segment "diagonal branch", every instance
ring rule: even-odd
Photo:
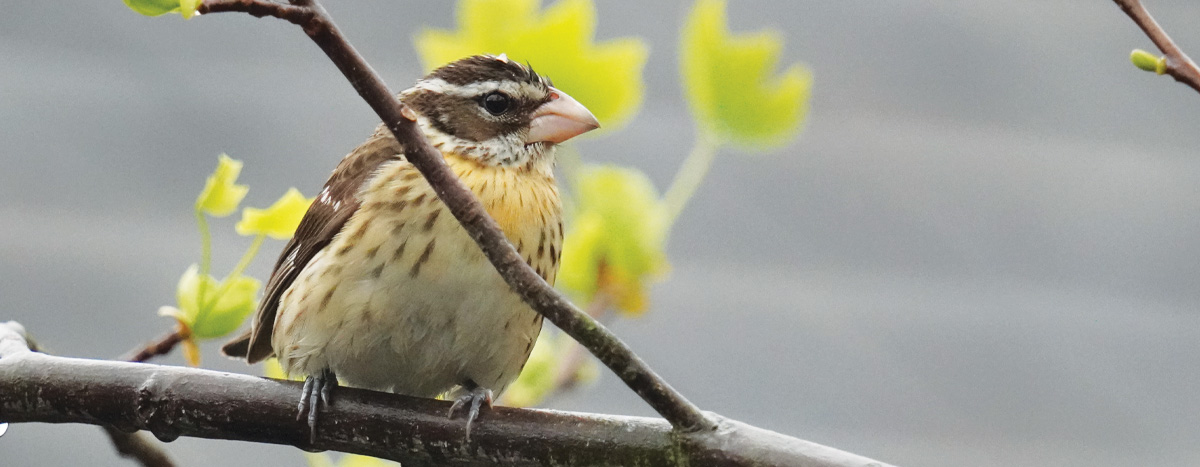
[[[314,0],[293,0],[290,6],[262,0],[208,0],[199,7],[200,14],[239,11],[258,16],[275,16],[301,26],[305,32],[326,54],[388,127],[404,149],[406,157],[425,177],[443,202],[475,241],[508,284],[530,306],[589,350],[674,427],[685,432],[712,430],[716,426],[700,410],[659,376],[625,344],[605,327],[588,316],[540,277],[520,256],[478,200],[451,171],[438,151],[427,142],[414,122],[402,116],[402,105],[378,75],[340,32],[322,6]]]
[[[1113,0],[1146,34],[1164,55],[1166,59],[1166,68],[1165,73],[1171,75],[1175,80],[1185,84],[1200,92],[1200,69],[1174,42],[1149,13],[1140,0]]]
[[[406,467],[452,466],[576,466],[585,465],[726,466],[749,465],[817,467],[887,467],[877,461],[714,416],[720,436],[680,436],[666,422],[656,419],[498,407],[485,413],[466,441],[463,423],[445,418],[448,402],[338,387],[331,404],[322,411],[322,427],[311,445],[306,424],[295,420],[295,402],[301,394],[300,383],[189,368],[58,357],[29,351],[19,323],[0,323],[0,422],[82,423],[111,426],[120,431],[148,430],[167,442],[182,436],[304,446],[309,449],[350,452],[399,461]]]

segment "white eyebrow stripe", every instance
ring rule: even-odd
[[[455,85],[439,78],[433,78],[419,81],[414,88],[451,96],[472,99],[496,91],[500,91],[511,96],[536,96],[536,92],[541,90],[531,84],[512,81],[489,81],[460,85]]]

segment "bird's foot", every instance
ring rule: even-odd
[[[298,407],[297,421],[305,420],[306,415],[309,429],[309,443],[315,443],[318,414],[322,406],[329,407],[332,389],[337,386],[337,378],[331,370],[326,369],[317,375],[311,375],[307,377],[303,386],[301,398]]]
[[[468,391],[456,399],[449,410],[449,418],[453,419],[456,411],[465,406],[469,406],[466,425],[466,439],[469,440],[473,421],[478,417],[481,405],[485,402],[490,409],[493,405],[493,393],[490,389],[486,389],[473,384],[466,385]]]

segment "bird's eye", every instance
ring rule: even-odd
[[[481,104],[487,112],[495,116],[497,116],[505,112],[510,108],[511,100],[506,94],[499,92],[493,92],[486,95],[482,100]]]

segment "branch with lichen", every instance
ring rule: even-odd
[[[301,383],[182,367],[58,357],[30,351],[19,323],[0,323],[0,421],[13,422],[81,423],[108,426],[125,433],[146,429],[165,442],[184,436],[302,446],[310,450],[335,450],[399,461],[406,467],[445,465],[473,466],[510,465],[610,465],[715,466],[760,465],[840,467],[885,465],[876,461],[715,416],[716,435],[680,436],[670,425],[659,419],[497,407],[484,415],[486,422],[476,425],[468,442],[461,422],[444,417],[450,402],[348,388],[339,389],[338,396],[322,413],[322,428],[311,444],[306,425],[295,420],[295,403],[301,392]]]

